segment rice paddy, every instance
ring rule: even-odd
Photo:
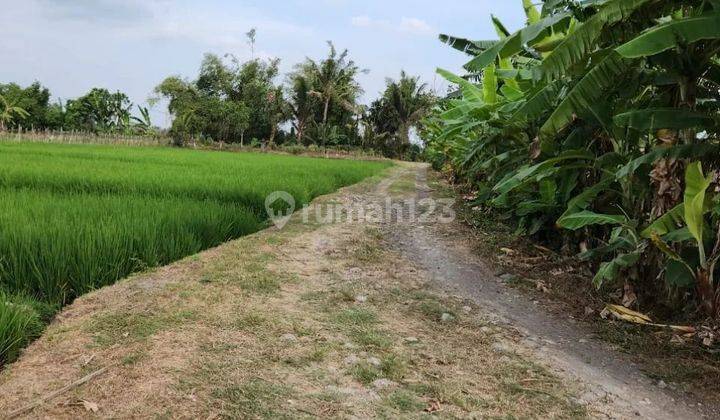
[[[273,191],[288,191],[300,206],[317,197],[376,174],[387,167],[389,163],[320,159],[253,153],[224,153],[165,148],[15,143],[0,143],[0,364],[13,358],[21,347],[41,331],[38,326],[64,305],[86,292],[112,283],[134,272],[168,263],[266,227],[265,197]]]

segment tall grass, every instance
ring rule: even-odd
[[[22,295],[14,295],[0,290],[0,365],[8,360],[13,360],[27,343],[34,338],[40,335],[44,327],[44,323],[47,319],[52,307]]]
[[[0,362],[13,358],[20,346],[35,335],[40,317],[29,301],[58,308],[86,292],[112,283],[135,271],[164,264],[266,227],[264,201],[269,193],[279,190],[290,192],[300,204],[376,173],[386,167],[388,163],[327,160],[274,155],[225,153],[157,148],[0,143],[0,290],[4,290],[0,296]],[[31,296],[22,300],[24,304],[13,303],[17,296]]]
[[[0,278],[4,287],[9,290],[24,292],[44,301],[63,304],[88,291],[111,283],[137,270],[164,264],[226,241],[258,230],[263,226],[262,220],[244,206],[207,200],[197,200],[173,197],[140,197],[128,194],[111,195],[107,194],[63,193],[4,188],[0,190]]]

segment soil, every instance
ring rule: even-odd
[[[485,260],[475,252],[472,231],[460,222],[438,223],[413,217],[426,212],[425,206],[410,207],[403,200],[439,197],[427,184],[428,167],[420,164],[399,164],[383,175],[318,199],[309,210],[385,204],[389,196],[399,207],[392,220],[366,220],[361,222],[304,220],[298,212],[283,229],[271,228],[85,295],[61,312],[42,337],[25,350],[19,360],[0,373],[0,412],[9,418],[148,417],[191,418],[366,418],[370,417],[513,418],[684,418],[717,417],[718,412],[645,377],[636,363],[594,337],[584,325],[563,318],[497,277]]]

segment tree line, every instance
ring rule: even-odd
[[[123,92],[111,92],[106,89],[95,88],[86,94],[73,100],[52,102],[49,89],[36,82],[24,88],[15,83],[0,84],[0,130],[23,128],[41,130],[73,130],[97,133],[119,133],[148,134],[154,130],[150,121],[148,108],[137,107],[138,115],[132,115],[133,104]]]
[[[402,72],[397,80],[387,79],[385,90],[368,107],[358,102],[364,92],[357,77],[366,72],[351,59],[347,50],[340,51],[330,42],[326,58],[318,60],[309,58],[293,67],[293,71],[282,80],[279,69],[280,59],[254,59],[243,61],[232,55],[205,54],[198,75],[192,80],[178,76],[167,77],[155,88],[149,101],[152,107],[163,100],[167,102],[173,125],[165,132],[152,125],[148,108],[134,107],[126,94],[97,88],[77,99],[52,103],[49,90],[36,82],[25,89],[15,84],[0,85],[0,130],[22,127],[43,130],[79,130],[97,133],[128,133],[148,135],[168,134],[176,145],[199,141],[237,143],[243,146],[273,147],[280,144],[357,147],[376,150],[390,157],[415,157],[421,151],[411,140],[411,134],[436,101],[434,94],[419,79]],[[254,52],[256,33],[252,30],[247,36]]]
[[[718,178],[720,163],[720,3],[716,1],[630,0],[589,1],[545,0],[539,10],[530,0],[522,0],[528,24],[516,32],[509,31],[496,17],[490,17],[499,37],[494,40],[471,40],[442,34],[440,40],[471,56],[461,76],[439,69],[439,73],[457,86],[458,92],[442,102],[424,124],[428,158],[476,193],[475,206],[498,212],[514,223],[519,234],[532,235],[566,253],[576,253],[595,268],[594,284],[598,289],[625,290],[626,305],[664,308],[679,317],[691,315],[720,319],[720,285],[717,262],[720,258],[720,200]]]

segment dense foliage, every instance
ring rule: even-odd
[[[132,116],[133,105],[123,92],[112,93],[106,89],[95,88],[81,97],[63,103],[59,101],[55,103],[50,102],[51,95],[49,90],[36,81],[25,89],[14,83],[0,85],[0,130],[20,128],[38,130],[72,130],[98,133],[155,134],[156,129],[152,125],[147,108],[138,107],[139,116]]]
[[[271,134],[276,133],[278,124],[286,120],[282,90],[274,81],[278,74],[278,60],[265,62],[258,59],[242,63],[233,58],[229,64],[216,55],[207,54],[202,62],[199,74],[195,81],[187,81],[177,76],[169,77],[156,87],[155,92],[159,97],[169,100],[168,109],[174,117],[171,132],[177,143],[181,144],[188,139],[200,137],[220,141],[230,141],[237,139],[243,145],[246,137],[250,139],[268,139],[272,142]]]
[[[132,272],[164,264],[260,229],[266,225],[265,197],[273,191],[286,191],[293,195],[300,206],[316,197],[374,174],[386,167],[387,163],[318,159],[260,154],[229,154],[166,148],[146,148],[5,143],[0,145],[0,324],[0,363],[13,356],[21,345],[38,331],[38,323],[62,305],[88,291],[114,282]]]
[[[512,34],[493,16],[499,40],[477,42],[442,34],[441,40],[472,56],[463,78],[439,69],[439,73],[458,86],[460,91],[445,100],[423,126],[428,159],[477,191],[477,205],[494,209],[515,222],[520,232],[535,236],[595,264],[597,271],[594,281],[598,288],[620,283],[633,286],[644,304],[651,300],[716,318],[720,315],[720,289],[717,284],[716,262],[720,256],[720,203],[716,173],[719,164],[718,133],[720,89],[720,1],[625,0],[578,1],[546,0],[540,10],[523,0],[528,25]]]

